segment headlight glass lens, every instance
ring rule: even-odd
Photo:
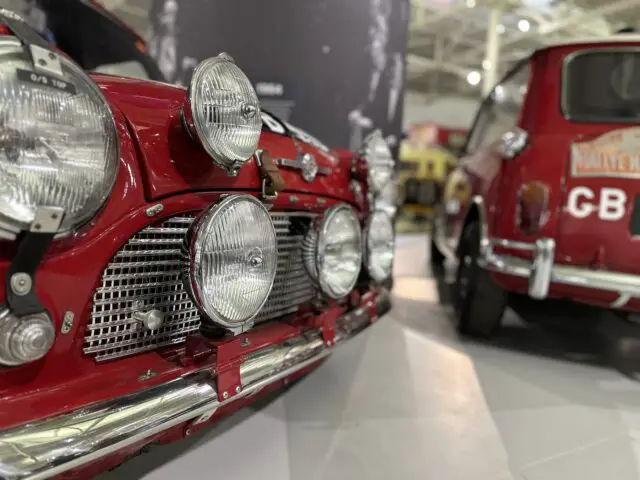
[[[373,213],[369,220],[365,234],[366,240],[366,264],[369,275],[376,281],[380,282],[388,278],[392,272],[395,247],[395,243],[393,226],[391,218],[381,210]]]
[[[391,151],[386,141],[379,130],[375,130],[365,139],[364,146],[364,156],[367,162],[370,187],[378,194],[390,180],[393,174],[394,168],[394,162]]]
[[[381,210],[388,214],[391,218],[395,215],[399,202],[398,182],[397,178],[392,178],[383,188],[378,197],[374,201],[375,210]]]
[[[362,234],[359,220],[352,208],[345,204],[340,204],[328,210],[320,224],[311,228],[304,242],[304,254],[305,264],[309,273],[316,281],[324,293],[333,298],[341,298],[347,295],[353,290],[360,272],[362,260]]]
[[[216,164],[231,173],[235,173],[237,169],[247,162],[257,148],[262,126],[259,103],[256,93],[251,83],[242,70],[225,54],[202,61],[195,69],[189,89],[189,106],[195,132],[205,148]]]
[[[64,77],[42,76],[35,72],[27,50],[14,37],[0,38],[0,222],[11,231],[25,230],[34,220],[39,206],[62,207],[65,213],[59,231],[68,231],[93,217],[106,200],[115,182],[119,159],[117,134],[112,114],[99,89],[79,67],[62,55],[58,55]]]
[[[197,304],[212,321],[228,328],[238,327],[255,317],[266,301],[273,285],[277,264],[277,248],[275,227],[266,208],[253,197],[245,195],[232,195],[220,201],[196,219],[188,237],[189,259],[187,286]]]

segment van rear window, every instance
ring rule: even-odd
[[[576,122],[601,123],[637,123],[640,119],[640,51],[620,49],[614,50],[594,50],[578,53],[565,64],[563,75],[563,90],[562,107],[564,115],[570,120]]]

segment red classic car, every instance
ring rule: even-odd
[[[640,198],[638,184],[640,171],[640,71],[639,36],[622,35],[617,37],[580,41],[543,48],[517,64],[481,104],[467,142],[465,155],[448,178],[444,200],[438,211],[431,247],[432,264],[438,269],[446,259],[456,267],[452,298],[460,330],[469,334],[486,336],[494,332],[500,324],[511,291],[536,299],[567,299],[589,305],[629,312],[640,312]]]
[[[191,434],[259,397],[308,373],[340,345],[370,325],[389,308],[388,293],[381,285],[390,276],[393,257],[393,226],[387,215],[369,208],[369,193],[379,192],[391,178],[390,153],[379,133],[371,134],[360,153],[343,159],[307,134],[260,111],[255,91],[242,71],[227,54],[200,62],[188,90],[158,82],[88,73],[66,55],[54,49],[16,14],[0,9],[0,278],[4,279],[0,303],[0,479],[87,478],[115,466],[150,444],[169,442]]]

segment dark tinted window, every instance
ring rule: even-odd
[[[568,60],[563,77],[563,109],[565,116],[571,120],[581,122],[637,123],[640,119],[640,51],[619,49],[615,51],[590,51],[578,54]]]

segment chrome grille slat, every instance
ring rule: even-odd
[[[181,246],[194,217],[179,216],[170,218],[159,224],[147,227],[133,236],[115,255],[103,272],[101,283],[95,291],[92,310],[86,330],[84,352],[100,362],[153,350],[157,348],[183,343],[188,334],[198,331],[200,324],[200,314],[183,287],[182,279]],[[255,319],[256,323],[295,313],[300,305],[312,300],[315,291],[302,262],[301,247],[304,236],[297,228],[292,233],[291,224],[301,218],[313,218],[312,214],[272,213],[278,241],[277,274],[272,291],[264,307]],[[147,330],[133,319],[133,313],[139,309],[140,301],[145,309],[161,309],[165,314],[165,320],[161,329]]]
[[[162,250],[144,250],[132,251],[118,252],[116,256],[118,258],[136,258],[140,256],[151,256],[174,255],[180,255],[180,249],[166,249]]]

